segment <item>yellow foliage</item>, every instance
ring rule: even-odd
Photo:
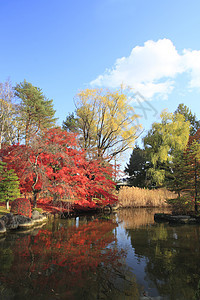
[[[99,89],[85,89],[78,93],[75,101],[76,107],[76,112],[78,119],[83,146],[88,149],[96,149],[101,157],[105,154],[114,156],[118,153],[122,152],[133,146],[134,142],[137,137],[138,130],[140,129],[140,125],[137,124],[136,120],[139,116],[135,113],[133,108],[129,103],[126,93],[120,90],[114,91]]]

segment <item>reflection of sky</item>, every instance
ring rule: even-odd
[[[139,256],[135,254],[135,250],[132,246],[131,242],[131,238],[127,235],[126,231],[124,228],[123,223],[120,223],[116,230],[116,234],[118,246],[119,248],[123,248],[127,253],[126,260],[127,265],[132,269],[133,274],[135,274],[137,282],[143,290],[151,296],[158,296],[159,294],[153,282],[146,277],[145,267],[146,267],[147,262],[147,258],[143,256]]]

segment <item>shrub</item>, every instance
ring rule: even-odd
[[[25,217],[31,217],[31,205],[29,199],[23,198],[18,198],[14,200],[11,204],[11,212],[15,214],[27,216]]]
[[[172,199],[169,199],[168,202],[170,205],[172,209],[172,212],[176,214],[186,214],[191,212],[194,211],[194,204],[192,200],[191,201],[191,196],[187,195],[183,195],[183,196]]]

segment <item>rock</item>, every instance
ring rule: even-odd
[[[199,221],[196,217],[192,217],[187,215],[179,215],[175,216],[175,215],[166,214],[162,213],[164,214],[155,214],[154,216],[154,220],[157,222],[169,222],[171,224],[195,224],[199,223]]]
[[[35,209],[32,213],[32,217],[30,217],[34,220],[36,220],[40,218],[40,213],[36,210]]]
[[[170,214],[160,213],[156,213],[154,216],[154,220],[157,222],[168,222],[170,220],[171,216]]]
[[[9,213],[7,214],[1,218],[5,223],[5,227],[8,229],[14,229],[18,228],[19,224],[17,218],[17,216],[15,216],[11,213]]]
[[[28,229],[33,227],[34,223],[31,218],[21,215],[18,215],[17,217],[19,224],[19,229],[24,229],[22,230],[27,229]]]
[[[193,217],[190,218],[188,223],[191,224],[197,224],[198,223],[196,218],[191,218]]]
[[[23,215],[18,215],[16,216],[18,221],[19,225],[22,224],[27,224],[32,222],[31,218],[27,217]]]
[[[183,224],[188,224],[189,222],[190,216],[184,216],[180,215],[178,216],[171,216],[169,220],[170,223]]]
[[[44,216],[39,214],[39,212],[35,213],[37,214],[33,214],[35,219],[35,220],[32,219],[23,215],[14,215],[11,213],[4,215],[0,220],[0,234],[3,233],[5,233],[7,229],[19,229],[26,230],[31,228],[35,225],[40,225],[44,223],[47,219],[48,218]]]
[[[5,221],[4,223],[4,221],[0,219],[0,235],[6,233]]]
[[[6,229],[15,229],[25,227],[25,228],[33,226],[33,224],[32,220],[28,217],[21,215],[14,215],[11,213],[9,213],[2,217],[1,220],[3,220],[5,224]]]
[[[41,224],[47,221],[47,217],[43,215],[39,215],[39,218],[37,219],[33,219],[34,224],[36,225]]]
[[[32,228],[34,226],[34,222],[30,219],[30,221],[27,221],[23,223],[19,224],[19,229],[25,230],[28,229]]]

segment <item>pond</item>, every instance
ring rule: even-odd
[[[125,209],[111,215],[104,215],[88,216],[65,220],[56,219],[50,220],[41,228],[36,228],[28,233],[20,232],[10,232],[5,237],[0,239],[0,300],[10,300],[35,299],[39,300],[68,299],[84,299],[88,300],[99,299],[154,299],[189,300],[194,298],[200,278],[200,227],[196,225],[170,226],[166,224],[160,224],[154,223],[153,214],[160,211],[157,209]]]

